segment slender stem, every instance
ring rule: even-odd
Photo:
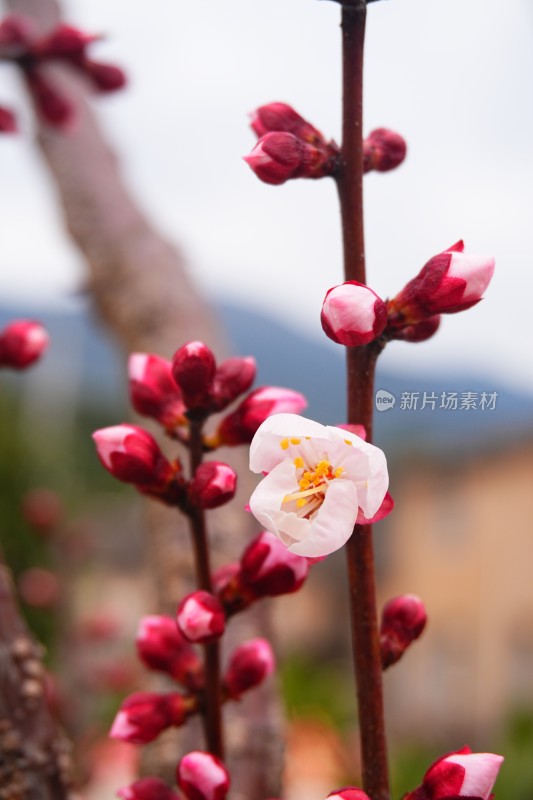
[[[223,759],[224,753],[221,713],[220,669],[220,652],[219,643],[215,641],[204,645],[204,664],[206,680],[205,697],[204,728],[208,751]],[[205,591],[212,592],[212,586],[209,551],[205,518],[205,512],[197,507],[190,515],[191,527],[198,587]],[[202,461],[203,456],[202,441],[202,422],[190,421],[190,467],[192,476]]]
[[[379,641],[372,532],[371,526],[356,525],[346,548],[350,594],[350,608],[353,651],[361,740],[362,777],[364,790],[372,800],[390,800],[384,716],[381,663]],[[363,206],[363,137],[362,122],[363,100],[363,62],[366,9],[366,0],[354,0],[342,8],[343,76],[343,137],[340,168],[337,178],[342,220],[345,279],[366,283]],[[365,425],[368,441],[372,439],[373,399],[375,364],[380,348],[371,344],[365,347],[347,348],[347,389],[348,423]]]

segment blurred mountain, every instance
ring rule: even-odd
[[[473,448],[499,446],[505,439],[531,436],[533,429],[533,397],[486,378],[473,374],[446,374],[436,371],[425,376],[378,369],[376,389],[386,391],[385,402],[375,414],[375,437],[377,442],[412,452],[430,447],[444,453]],[[126,401],[126,376],[125,359],[93,317],[85,303],[78,301],[68,306],[54,309],[0,304],[0,327],[17,317],[41,320],[49,331],[52,343],[46,358],[31,371],[32,378],[26,383],[34,392],[39,390],[43,404],[65,405],[74,401],[96,406],[123,407]],[[310,400],[307,415],[328,424],[337,424],[345,418],[343,349],[326,340],[315,340],[267,316],[227,302],[215,302],[214,307],[227,331],[235,353],[255,356],[258,364],[257,385],[277,385],[298,389]],[[21,383],[16,375],[10,382]],[[454,407],[453,392],[458,406]]]

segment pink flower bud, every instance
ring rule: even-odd
[[[319,178],[332,174],[336,165],[336,152],[328,148],[320,149],[304,141],[290,133],[278,132],[272,132],[264,135],[257,143],[249,155],[243,158],[259,179],[268,184],[278,185],[294,178]]]
[[[145,692],[139,692],[131,695],[123,702],[116,716],[109,734],[111,738],[119,739],[135,744],[145,744],[152,741],[164,730],[169,727],[182,725],[186,719],[195,710],[196,698],[185,697],[178,693],[160,694]]]
[[[42,121],[54,127],[61,128],[66,128],[73,120],[75,112],[72,105],[61,93],[57,91],[53,84],[38,71],[34,69],[25,71],[26,81],[34,102],[36,110]]]
[[[211,461],[213,462],[203,462],[197,469],[193,479],[189,482],[188,493],[189,502],[203,509],[214,509],[230,501],[235,495],[237,480],[237,476],[233,469],[223,462]]]
[[[283,132],[292,134],[300,140],[317,146],[326,145],[325,139],[321,133],[295,111],[289,104],[274,102],[257,108],[250,116],[251,127],[259,138],[271,132]]]
[[[153,354],[141,353],[132,353],[129,358],[128,365],[130,397],[134,408],[139,414],[154,418],[168,429],[171,430],[184,421],[185,407],[180,390],[172,376],[171,362]]]
[[[172,359],[172,374],[182,393],[185,403],[189,410],[205,412],[210,408],[212,386],[216,371],[216,362],[212,351],[204,344],[198,341],[194,341],[186,344],[177,350]]]
[[[201,659],[193,647],[183,637],[178,630],[174,618],[163,616],[151,615],[142,618],[139,625],[136,642],[139,657],[149,669],[162,671],[167,673],[180,683],[195,691],[203,687],[203,667]]]
[[[443,313],[455,313],[467,309],[479,302],[492,277],[494,269],[494,259],[490,257],[474,255],[464,253],[464,245],[462,241],[429,260],[415,278],[410,281],[398,295],[389,302],[390,324],[393,328],[415,324],[431,316]]]
[[[125,800],[179,800],[179,795],[170,788],[165,782],[158,778],[152,777],[145,777],[128,786],[122,788],[117,791],[117,796]]]
[[[256,365],[254,357],[237,357],[228,359],[218,366],[213,383],[212,396],[212,402],[213,408],[217,411],[223,410],[239,396],[248,390],[254,382],[256,373]]]
[[[208,752],[192,751],[183,757],[177,766],[176,775],[177,784],[188,800],[224,800],[229,790],[230,784],[229,774],[221,760]]]
[[[348,281],[329,290],[324,299],[321,316],[322,327],[327,336],[337,343],[349,346],[358,346],[367,344],[382,333],[387,323],[387,310],[385,304],[372,289],[356,281]]]
[[[83,62],[83,70],[96,89],[102,92],[111,92],[122,89],[127,83],[127,79],[126,75],[122,69],[114,65],[93,61],[85,58]]]
[[[43,354],[48,346],[49,340],[48,334],[42,325],[36,322],[27,320],[15,320],[8,324],[0,334],[0,366],[6,366],[18,369],[24,369],[38,360]]]
[[[242,644],[234,651],[224,678],[224,685],[229,698],[237,699],[242,693],[259,685],[274,671],[275,661],[271,646],[266,639],[258,638]]]
[[[136,425],[122,424],[98,430],[93,434],[98,456],[102,464],[113,476],[122,481],[149,488],[162,489],[171,480],[173,473],[171,466],[162,453],[157,443],[151,434]]]
[[[371,800],[363,790],[353,787],[344,787],[329,794],[327,800]]]
[[[306,579],[309,571],[309,564],[306,558],[291,553],[276,536],[268,531],[264,531],[252,541],[243,554],[241,561],[241,578],[252,590],[257,597],[272,597],[297,591],[302,585]]]
[[[216,444],[234,445],[250,443],[258,428],[267,417],[279,413],[297,413],[305,408],[307,404],[305,397],[299,393],[285,388],[268,386],[256,389],[241,402],[237,409],[223,419],[218,429],[215,439]]]
[[[385,604],[382,613],[380,640],[382,663],[384,669],[399,660],[410,644],[420,636],[425,627],[427,620],[427,614],[422,600],[414,594],[407,594],[392,599]]]
[[[11,110],[4,107],[0,107],[0,133],[16,133],[18,130],[18,126],[16,118],[14,114]]]
[[[195,643],[205,643],[216,640],[223,634],[225,627],[225,613],[223,607],[218,598],[206,591],[198,590],[186,596],[179,605],[177,611],[177,627],[187,641]]]
[[[407,149],[406,141],[398,134],[393,131],[384,128],[380,128],[371,132],[367,138],[363,141],[364,165],[364,170],[367,172],[374,170],[381,172],[392,170],[401,164],[405,158]]]
[[[472,800],[488,800],[492,797],[491,793],[503,760],[502,756],[490,753],[472,753],[470,748],[466,747],[461,750],[442,757],[431,766],[424,776],[422,786],[406,796],[406,800],[457,800],[462,797]]]

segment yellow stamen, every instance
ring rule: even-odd
[[[347,445],[352,446],[353,444],[353,442],[347,439],[344,440],[344,441]]]
[[[304,461],[302,457],[299,456],[295,458],[293,464],[298,468],[303,468],[304,464]]]
[[[302,498],[296,501],[296,504],[297,508],[301,508],[305,506],[307,503],[306,499]]]
[[[334,478],[339,478],[343,473],[345,471],[344,468],[340,467],[339,467],[335,470],[334,474]]]
[[[327,475],[330,467],[330,461],[324,460],[319,462],[316,466],[315,471],[317,476],[323,476]]]
[[[290,439],[291,444],[295,445],[299,445],[301,443],[301,439],[296,437],[294,437]]]
[[[287,450],[289,446],[289,440],[288,438],[284,438],[284,439],[280,441],[280,446],[282,450]]]
[[[283,504],[290,502],[294,500],[298,500],[302,498],[311,496],[323,491],[322,486],[318,487],[314,487],[305,491],[298,492],[284,496],[282,503]]]

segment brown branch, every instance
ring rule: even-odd
[[[73,778],[70,744],[51,715],[46,703],[44,679],[45,672],[42,660],[42,649],[31,637],[22,619],[15,599],[13,586],[8,569],[0,562],[0,798],[8,800],[68,800],[72,798]]]

